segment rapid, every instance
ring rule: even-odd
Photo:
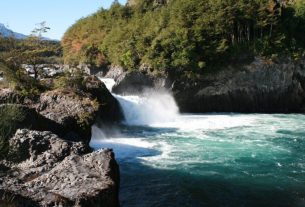
[[[105,130],[96,126],[91,129],[93,134],[91,145],[94,149],[107,148],[113,148],[121,171],[121,183],[120,198],[122,206],[137,206],[141,207],[152,206],[270,206],[305,206],[305,116],[300,114],[179,114],[179,110],[172,96],[167,92],[148,91],[138,96],[126,96],[114,95],[121,105],[125,118],[124,123],[106,135]],[[102,79],[110,91],[115,83],[112,79]]]

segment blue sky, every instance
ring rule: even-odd
[[[3,23],[4,25],[8,25],[11,30],[21,33],[25,34],[29,34],[33,29],[38,22],[46,21],[46,23],[51,29],[45,36],[54,39],[60,39],[66,30],[68,28],[79,19],[93,13],[102,7],[104,8],[108,8],[114,0],[0,0],[0,23]],[[121,4],[125,4],[126,0],[119,0]]]

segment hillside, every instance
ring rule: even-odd
[[[15,32],[11,30],[6,27],[5,26],[4,24],[0,23],[0,36],[7,37],[13,37],[17,39],[25,39],[27,36],[23,34]]]
[[[244,0],[232,1],[198,0],[184,0],[160,1],[134,0],[124,6],[115,1],[109,10],[101,9],[88,17],[81,19],[67,31],[62,40],[65,62],[71,64],[88,63],[100,66],[111,64],[121,65],[126,69],[133,70],[142,67],[148,68],[155,73],[171,73],[193,77],[206,71],[212,71],[230,63],[247,61],[257,55],[274,58],[283,55],[297,59],[304,53],[305,43],[305,4],[303,0],[278,2],[272,0],[248,1]]]

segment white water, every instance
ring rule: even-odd
[[[169,122],[172,122],[178,119],[179,110],[176,104],[174,99],[170,93],[165,91],[160,91],[148,90],[140,95],[128,96],[122,96],[114,94],[114,96],[119,102],[122,108],[125,118],[125,124],[130,125],[137,125],[141,126],[145,125],[147,126],[156,125]],[[101,78],[101,81],[103,81],[108,89],[108,90],[112,91],[113,86],[115,85],[115,81],[113,79],[105,78]]]
[[[107,89],[111,92],[113,87],[115,84],[115,80],[110,78],[100,78],[101,81],[106,85]]]
[[[137,96],[122,96],[114,94],[113,95],[119,102],[122,108],[126,120],[124,124],[131,127],[139,126],[143,126],[152,128],[152,131],[143,130],[140,134],[131,134],[133,135],[121,133],[120,130],[114,130],[109,134],[109,130],[107,130],[107,136],[103,130],[95,126],[92,129],[92,146],[100,146],[114,149],[117,157],[121,158],[132,157],[140,158],[144,161],[151,161],[155,163],[161,160],[166,160],[173,151],[173,147],[165,141],[151,142],[146,138],[153,134],[161,137],[172,136],[183,136],[187,137],[191,134],[197,134],[199,139],[204,139],[206,138],[205,134],[211,130],[218,130],[237,127],[250,126],[256,122],[255,118],[250,116],[243,116],[221,115],[214,114],[208,115],[180,115],[177,105],[174,99],[170,93],[163,91],[156,91],[148,90],[144,93]],[[115,84],[115,80],[106,78],[108,79],[101,79],[105,84],[107,88],[111,91]],[[147,157],[154,149],[158,149],[160,153],[154,156]],[[160,132],[153,131],[154,129],[161,130]]]
[[[127,125],[137,125],[141,126],[145,125],[150,126],[157,125],[162,123],[171,122],[175,121],[178,117],[178,108],[172,96],[165,92],[156,92],[151,91],[146,93],[141,96],[123,96],[115,95],[121,106],[125,117],[125,121]]]

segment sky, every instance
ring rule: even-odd
[[[79,19],[87,16],[93,13],[102,7],[104,8],[108,8],[114,0],[0,0],[0,23],[2,23],[15,32],[22,33],[28,35],[35,28],[36,24],[41,22],[46,21],[46,25],[52,29],[48,33],[43,35],[48,38],[60,40],[66,30],[72,25]],[[120,4],[125,4],[127,0],[119,0]]]

